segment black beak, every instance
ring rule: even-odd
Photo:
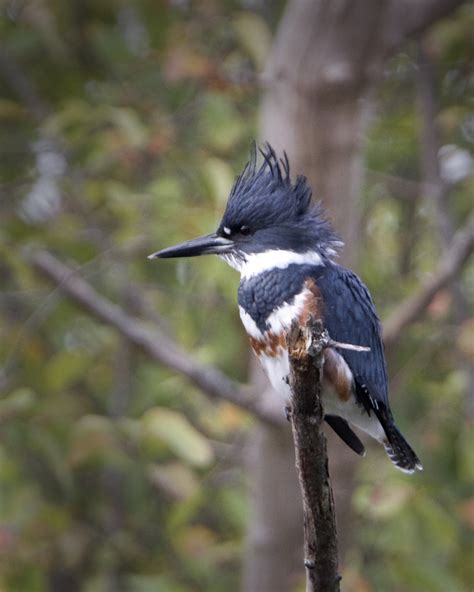
[[[211,254],[220,254],[228,252],[234,245],[233,241],[224,237],[219,236],[214,233],[187,241],[175,246],[170,247],[154,253],[148,256],[149,259],[158,258],[166,258],[189,257]]]

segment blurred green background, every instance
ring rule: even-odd
[[[216,592],[238,590],[248,509],[244,441],[255,420],[236,406],[210,399],[181,377],[132,348],[113,328],[94,319],[33,270],[28,255],[44,248],[74,268],[101,294],[130,314],[156,325],[194,355],[244,384],[248,379],[248,345],[236,309],[237,274],[216,258],[165,263],[147,261],[148,252],[215,229],[234,178],[246,161],[250,140],[258,136],[259,79],[283,6],[268,2],[203,2],[3,0],[0,27],[0,216],[0,590],[7,592],[65,591]],[[474,451],[469,439],[473,416],[466,359],[474,353],[472,319],[457,314],[451,290],[442,290],[431,303],[425,316],[406,330],[389,356],[393,406],[400,426],[423,460],[425,472],[410,479],[394,470],[378,447],[363,460],[354,456],[357,482],[349,500],[354,509],[353,540],[343,565],[344,582],[350,592],[468,592],[474,585],[472,546]],[[415,187],[420,174],[420,119],[417,104],[417,50],[411,44],[387,63],[365,142],[366,177],[362,206],[364,233],[358,270],[372,292],[384,320],[438,263],[442,249],[433,227],[433,213]],[[450,186],[450,209],[457,228],[472,209],[474,132],[473,5],[468,2],[462,10],[430,29],[427,41],[433,63],[440,142],[465,162]],[[472,263],[458,285],[468,299],[473,276]]]

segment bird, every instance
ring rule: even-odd
[[[333,342],[363,346],[364,352],[330,346],[324,350],[322,396],[325,421],[352,450],[361,456],[365,456],[365,448],[354,427],[364,432],[382,444],[395,467],[408,474],[422,469],[421,461],[396,426],[389,402],[387,373],[380,324],[372,298],[367,288],[354,272],[337,263],[336,258],[343,245],[320,203],[314,203],[307,178],[301,174],[292,179],[286,152],[280,159],[270,144],[266,143],[258,149],[254,143],[248,162],[233,184],[221,222],[215,232],[153,253],[148,257],[162,259],[216,254],[241,274],[238,295],[239,313],[251,345],[274,390],[287,409],[292,396],[288,378],[290,372],[286,336],[293,322],[304,326],[310,315],[321,319]]]

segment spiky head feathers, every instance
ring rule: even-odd
[[[299,252],[316,250],[325,255],[334,255],[342,244],[327,220],[320,205],[311,204],[311,190],[304,176],[297,176],[293,183],[290,177],[290,169],[286,152],[280,160],[271,146],[268,143],[259,151],[263,158],[261,166],[257,168],[257,152],[254,144],[250,159],[240,176],[236,180],[230,194],[224,215],[217,233],[223,236],[241,236],[242,251],[262,251],[269,248],[289,249]],[[252,235],[258,240],[249,240]]]

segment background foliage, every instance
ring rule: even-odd
[[[0,294],[0,588],[7,591],[112,590],[180,592],[237,590],[242,542],[246,521],[246,483],[243,468],[244,438],[252,419],[234,406],[209,400],[185,380],[137,353],[111,328],[93,320],[32,271],[27,253],[45,247],[69,264],[80,265],[81,275],[125,310],[158,325],[197,356],[245,383],[247,371],[247,344],[235,310],[237,275],[217,259],[155,263],[145,258],[153,250],[214,229],[236,172],[241,168],[257,128],[259,76],[280,12],[264,3],[214,2],[90,1],[10,0],[2,3],[0,70],[3,90],[0,100],[1,159]],[[356,511],[355,540],[343,572],[347,588],[356,592],[428,591],[468,592],[474,580],[469,545],[474,524],[473,455],[469,440],[472,417],[465,360],[473,354],[473,320],[459,320],[451,291],[443,291],[390,353],[392,397],[397,418],[423,459],[425,472],[410,479],[394,471],[378,447],[360,461],[353,503]],[[363,212],[366,231],[359,271],[372,291],[383,319],[437,264],[442,248],[434,227],[434,212],[415,184],[420,177],[420,108],[417,102],[418,54],[412,45],[391,61],[376,98],[373,122],[366,143],[367,179]],[[468,215],[474,187],[471,156],[474,148],[472,4],[465,5],[457,15],[433,28],[424,43],[434,66],[437,114],[442,144],[464,159],[458,175],[450,180],[449,209],[457,228]]]

